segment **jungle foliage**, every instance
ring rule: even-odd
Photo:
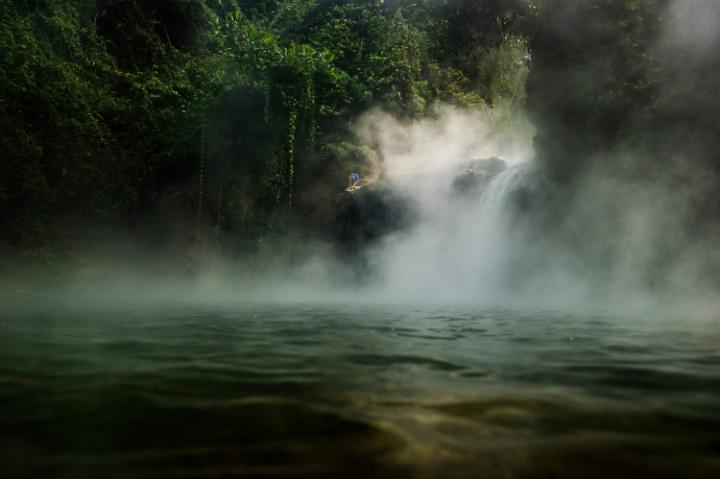
[[[600,168],[618,177],[645,180],[670,177],[672,188],[698,192],[687,196],[695,206],[697,222],[720,215],[714,187],[720,181],[718,131],[716,44],[680,50],[661,45],[670,0],[89,0],[0,0],[0,252],[21,253],[47,261],[123,236],[150,239],[153,245],[203,245],[249,252],[267,238],[296,238],[329,235],[342,220],[340,194],[350,171],[360,168],[373,149],[353,135],[352,122],[374,107],[408,120],[434,115],[441,103],[480,108],[503,104],[526,106],[538,130],[535,142],[538,164],[557,185],[571,185],[587,171]],[[696,189],[698,175],[711,186]]]
[[[88,244],[106,241],[125,233],[151,239],[156,244],[206,242],[245,249],[266,237],[325,233],[335,218],[337,199],[350,169],[358,167],[367,150],[350,131],[352,121],[370,108],[381,108],[407,120],[433,114],[440,103],[480,106],[510,98],[521,101],[529,59],[525,40],[516,29],[528,11],[526,2],[502,0],[385,1],[357,0],[0,0],[0,249],[39,255],[44,259],[83,250]]]

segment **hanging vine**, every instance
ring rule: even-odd
[[[297,130],[297,119],[298,113],[296,108],[291,108],[288,115],[288,153],[287,176],[288,198],[288,238],[292,239],[292,220],[293,198],[293,191],[295,176],[295,146]]]
[[[196,227],[196,242],[199,242],[200,238],[200,228],[202,219],[203,201],[204,180],[205,158],[205,152],[206,148],[205,141],[206,137],[205,132],[205,127],[203,124],[200,129],[200,145],[199,166],[198,189],[197,214]]]
[[[322,85],[338,85],[341,77],[328,57],[308,44],[288,43],[271,29],[263,28],[248,21],[241,13],[235,12],[228,20],[232,27],[226,36],[226,51],[238,64],[253,66],[244,72],[244,81],[264,97],[263,120],[276,139],[275,147],[269,150],[264,160],[265,169],[263,181],[276,205],[283,205],[287,218],[287,236],[291,239],[293,232],[293,211],[296,202],[297,192],[304,178],[298,164],[299,158],[308,150],[316,148],[319,129],[318,117],[322,114],[322,103],[318,98],[318,91],[322,91]]]

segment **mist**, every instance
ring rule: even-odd
[[[355,126],[359,138],[376,147],[366,160],[370,190],[381,184],[380,192],[390,191],[408,204],[412,213],[406,226],[355,254],[362,258],[363,274],[358,274],[358,261],[320,240],[295,244],[292,255],[283,254],[287,245],[268,243],[253,255],[240,258],[209,256],[188,272],[154,258],[137,244],[96,256],[87,267],[67,271],[39,297],[31,290],[20,290],[19,298],[39,308],[85,305],[100,308],[185,304],[228,306],[247,303],[372,305],[387,304],[458,305],[526,310],[602,311],[614,314],[636,314],[671,310],[702,317],[713,314],[717,305],[714,286],[705,279],[720,258],[712,247],[682,232],[687,213],[684,196],[670,192],[664,184],[642,185],[610,178],[603,172],[585,174],[571,194],[558,192],[536,164],[533,143],[534,128],[522,114],[511,124],[499,124],[494,110],[471,110],[445,106],[432,118],[417,122],[404,121],[376,109],[359,118]],[[548,205],[565,200],[563,218],[547,218]],[[658,265],[659,254],[673,255]],[[137,262],[145,254],[149,261]]]
[[[361,137],[378,146],[384,174],[391,188],[408,198],[416,213],[415,222],[406,230],[390,235],[368,253],[372,267],[377,275],[377,284],[369,289],[369,293],[397,301],[416,302],[473,302],[494,301],[503,289],[508,262],[519,252],[511,237],[511,212],[504,203],[508,191],[490,191],[493,179],[503,175],[515,175],[517,184],[532,158],[532,128],[520,122],[510,130],[497,127],[493,110],[481,111],[460,110],[445,106],[435,118],[411,124],[403,123],[386,114],[374,111],[361,120],[359,127]],[[473,162],[496,159],[498,171],[483,171],[482,163],[473,167]],[[464,187],[457,182],[464,180],[469,183]]]
[[[718,450],[720,371],[720,59],[720,0],[278,0],[110,0],[74,2],[0,2],[0,409],[0,477],[377,477],[632,478],[720,477]]]
[[[516,105],[499,103],[493,106],[460,107],[441,104],[425,119],[411,121],[376,107],[355,118],[350,126],[365,155],[359,165],[366,186],[347,201],[361,201],[367,191],[380,197],[392,209],[399,198],[405,206],[403,224],[355,250],[340,250],[326,238],[269,239],[245,256],[192,250],[190,266],[174,264],[148,247],[119,239],[111,245],[98,245],[87,261],[45,281],[49,290],[67,291],[67,298],[87,296],[111,303],[117,297],[146,301],[271,302],[452,303],[539,308],[651,308],[661,304],[714,304],[720,255],[713,246],[719,235],[716,224],[706,224],[699,234],[695,227],[697,198],[711,197],[717,186],[704,157],[714,158],[713,143],[687,125],[659,125],[640,122],[641,110],[626,112],[627,128],[636,136],[613,143],[594,141],[595,127],[568,122],[560,113],[549,114],[566,92],[542,90],[531,84],[528,113]],[[651,104],[663,115],[687,114],[711,94],[698,76],[712,60],[718,40],[718,9],[715,2],[698,0],[669,2],[649,49],[663,75]],[[539,56],[535,82],[571,79],[569,86],[594,82],[598,66],[614,60],[610,54],[583,63],[544,67]],[[571,3],[562,3],[561,20],[540,25],[545,34],[571,42],[577,41],[585,11]],[[664,147],[662,167],[629,179],[616,171],[641,169]],[[6,293],[25,290],[7,279]],[[343,198],[342,180],[332,187]],[[593,141],[577,140],[584,133]],[[545,95],[549,106],[539,103]]]

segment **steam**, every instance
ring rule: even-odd
[[[528,162],[533,156],[532,143],[533,129],[522,116],[517,116],[517,123],[509,127],[498,124],[499,117],[506,114],[501,108],[480,110],[460,109],[445,105],[440,107],[436,116],[415,122],[402,122],[391,115],[380,111],[370,111],[357,122],[356,131],[364,143],[376,145],[382,160],[383,175],[396,187],[404,191],[416,191],[419,180],[429,186],[438,185],[438,175],[445,179],[454,174],[456,169],[474,158],[484,158],[504,155],[510,163]]]
[[[390,186],[410,199],[418,215],[412,228],[391,235],[369,253],[372,267],[376,274],[375,283],[361,292],[367,300],[419,303],[465,303],[526,308],[654,310],[675,306],[698,311],[711,311],[715,308],[714,285],[705,279],[720,257],[708,243],[694,239],[687,231],[687,196],[661,183],[624,181],[599,170],[588,171],[572,191],[556,191],[535,165],[532,146],[533,130],[521,118],[510,128],[498,128],[494,111],[467,111],[445,107],[437,117],[409,125],[377,111],[366,115],[357,128],[363,141],[377,146],[384,176]],[[474,158],[503,157],[507,167],[479,189],[458,193],[455,182]],[[526,198],[518,207],[517,195]]]
[[[532,129],[524,123],[522,128],[504,129],[497,126],[496,112],[463,110],[445,106],[436,117],[415,123],[404,123],[383,112],[371,112],[359,122],[358,131],[364,142],[376,145],[382,160],[383,175],[393,190],[400,192],[411,201],[417,214],[416,222],[410,230],[391,235],[370,252],[372,269],[377,275],[377,283],[368,290],[369,295],[391,301],[420,302],[478,302],[496,295],[501,286],[505,264],[513,255],[508,233],[509,219],[503,210],[509,190],[523,175],[532,156]],[[467,172],[472,159],[503,157],[507,168],[476,190],[460,193],[453,182]]]
[[[688,231],[692,192],[678,190],[663,182],[629,182],[613,176],[599,167],[584,172],[571,189],[562,192],[546,180],[533,152],[534,129],[522,114],[501,105],[493,109],[471,110],[442,106],[434,117],[414,122],[402,121],[382,111],[370,111],[358,120],[354,130],[368,152],[364,178],[367,192],[382,185],[407,200],[416,214],[409,228],[390,234],[361,255],[367,256],[369,274],[358,280],[354,264],[330,246],[317,242],[301,244],[288,263],[284,245],[267,245],[255,258],[210,260],[200,274],[183,276],[175,269],[166,274],[149,274],[141,268],[120,270],[113,264],[94,266],[113,272],[113,279],[97,287],[97,273],[70,283],[72,288],[65,297],[90,297],[102,304],[123,297],[139,301],[187,300],[217,303],[238,301],[296,302],[477,304],[486,306],[548,308],[662,309],[670,304],[711,312],[716,310],[717,283],[707,280],[720,270],[716,228],[699,238]],[[700,106],[717,84],[706,85],[697,75],[716,52],[720,38],[720,3],[713,0],[680,0],[670,3],[654,54],[670,81],[665,92],[668,115]],[[679,159],[673,175],[691,178],[691,187],[706,195],[703,177],[711,178],[692,156],[713,156],[712,143],[687,142],[686,131],[672,130],[646,134],[670,136],[687,149],[668,152]],[[505,169],[476,171],[476,159],[502,158]],[[627,156],[627,163],[633,164],[635,155],[649,155],[633,147],[619,147],[611,154]],[[688,75],[681,74],[678,58],[687,58]],[[458,188],[458,178],[470,177],[470,187]],[[561,22],[564,30],[583,22]],[[337,184],[339,195],[345,185]]]
[[[99,273],[67,283],[71,287],[52,300],[54,305],[73,303],[79,298],[99,307],[121,304],[164,304],[177,301],[218,305],[249,302],[373,304],[469,304],[478,306],[529,309],[616,310],[623,313],[691,304],[693,311],[713,311],[712,288],[701,280],[713,250],[691,245],[681,231],[685,212],[682,195],[669,195],[662,186],[644,187],[609,179],[601,174],[589,174],[574,197],[559,197],[568,203],[565,217],[547,217],[548,201],[556,193],[534,164],[533,129],[520,115],[515,123],[498,124],[498,111],[474,111],[443,106],[436,117],[413,123],[401,121],[384,112],[372,111],[357,121],[357,133],[363,142],[374,147],[367,160],[381,183],[410,202],[415,213],[410,228],[391,234],[366,252],[370,273],[359,280],[353,264],[327,244],[310,242],[299,245],[290,264],[281,245],[269,244],[253,258],[208,261],[201,273],[183,276],[173,269],[167,274],[151,274],[141,268],[94,265],[97,271],[112,270],[112,276]],[[677,256],[661,270],[653,264],[663,251]],[[459,189],[458,179],[470,174],[476,182]],[[573,239],[584,244],[580,249],[573,246]]]
[[[700,57],[709,54],[716,54],[714,47],[720,39],[720,3],[714,0],[675,0],[668,6],[663,31],[660,47],[667,49],[682,51],[688,53],[696,52]]]

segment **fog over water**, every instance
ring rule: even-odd
[[[416,222],[407,230],[391,235],[370,253],[373,269],[379,272],[377,295],[411,302],[448,301],[493,301],[504,292],[507,269],[512,256],[518,253],[517,236],[523,233],[512,232],[512,217],[507,202],[511,193],[520,186],[527,175],[532,154],[530,130],[507,133],[493,128],[491,111],[484,114],[445,108],[437,118],[410,125],[403,124],[386,115],[374,114],[364,120],[361,134],[370,135],[368,124],[373,124],[374,142],[379,145],[385,174],[392,188],[411,199],[417,213]],[[498,162],[497,171],[485,171],[483,164],[473,165],[473,160],[494,158]],[[463,187],[458,185],[458,181],[469,182]]]
[[[413,212],[409,226],[386,236],[360,254],[366,261],[362,275],[349,257],[338,254],[330,245],[321,242],[298,245],[290,262],[281,245],[268,245],[255,257],[238,259],[228,257],[212,258],[191,276],[170,266],[163,270],[147,268],[135,254],[122,263],[117,254],[50,282],[54,304],[93,304],[99,306],[180,302],[227,304],[251,302],[287,303],[456,304],[527,309],[601,310],[627,314],[672,308],[703,317],[714,314],[716,302],[711,285],[704,287],[700,272],[712,250],[688,243],[678,230],[684,214],[680,197],[670,195],[661,187],[642,187],[613,181],[601,175],[589,175],[571,200],[568,217],[557,219],[550,229],[539,220],[537,200],[553,196],[552,188],[535,166],[532,142],[534,130],[521,115],[513,126],[498,127],[497,115],[493,110],[472,111],[443,107],[435,118],[415,123],[403,122],[376,110],[357,121],[358,136],[376,147],[376,155],[368,159],[368,176],[408,201]],[[662,281],[650,285],[647,280],[660,247],[668,244],[668,234],[678,251]],[[582,251],[570,251],[567,233],[574,230],[585,242]],[[373,182],[364,188],[371,192],[376,186]],[[21,290],[20,299],[32,293]],[[362,198],[363,190],[352,194]]]
[[[205,158],[205,131],[199,131],[199,183],[184,189],[192,218],[157,244],[119,237],[72,253],[36,273],[8,260],[0,269],[0,478],[31,477],[331,477],[575,479],[628,477],[642,479],[720,477],[720,203],[707,200],[720,190],[720,144],[703,121],[693,122],[720,84],[701,77],[720,46],[720,0],[670,0],[652,51],[658,82],[643,110],[631,98],[628,115],[595,111],[618,106],[592,97],[614,89],[590,76],[614,63],[596,43],[582,44],[585,15],[604,15],[595,2],[537,0],[552,7],[541,24],[545,49],[537,49],[527,84],[527,101],[474,103],[475,108],[437,105],[420,121],[372,108],[351,120],[319,176],[297,169],[318,181],[292,182],[294,164],[289,163],[288,198],[269,199],[272,209],[257,208],[261,228],[222,222],[222,215],[244,204],[231,201],[230,186],[210,194],[212,155]],[[642,8],[652,12],[659,2],[599,2],[643,23]],[[633,131],[604,135],[587,127],[607,113]],[[271,162],[274,151],[257,148],[257,155],[237,160],[233,148],[221,161]],[[252,118],[208,132],[207,138],[231,136],[253,122]],[[314,211],[307,198],[323,198],[318,217],[304,223],[298,216]],[[346,191],[349,165],[364,181],[358,190]],[[580,60],[561,58],[579,44],[587,50]],[[243,180],[265,187],[260,172]],[[256,145],[253,129],[242,132],[249,145]],[[292,8],[326,2],[284,2]]]
[[[359,274],[355,263],[322,241],[295,245],[296,252],[289,262],[283,246],[267,245],[253,258],[212,257],[191,275],[181,272],[173,265],[156,268],[140,247],[130,246],[125,254],[114,245],[95,262],[48,281],[51,290],[70,301],[158,301],[379,302],[502,305],[520,307],[642,309],[666,308],[669,303],[706,315],[715,311],[717,282],[707,281],[719,270],[720,256],[714,243],[715,233],[696,238],[686,231],[688,195],[661,182],[628,183],[591,167],[582,173],[573,191],[558,192],[547,182],[536,161],[533,140],[535,129],[522,114],[514,114],[513,124],[503,121],[504,107],[476,111],[455,109],[441,106],[435,117],[410,124],[379,111],[370,111],[354,123],[359,138],[376,149],[367,164],[368,191],[381,182],[409,202],[414,214],[408,227],[392,233],[358,254],[364,258],[366,270]],[[671,73],[679,68],[674,62],[682,56],[693,66],[709,62],[718,40],[718,3],[708,0],[670,2],[656,50],[660,66]],[[505,169],[488,175],[470,190],[458,191],[457,180],[473,168],[471,160],[502,157]],[[705,171],[683,166],[683,155],[711,154],[682,141],[688,151],[678,151],[678,167],[672,174],[689,176],[701,190]],[[542,211],[549,204],[563,204],[562,216]],[[616,154],[631,157],[645,152],[619,149]],[[678,92],[688,87],[679,76]],[[21,298],[31,293],[19,290]]]

